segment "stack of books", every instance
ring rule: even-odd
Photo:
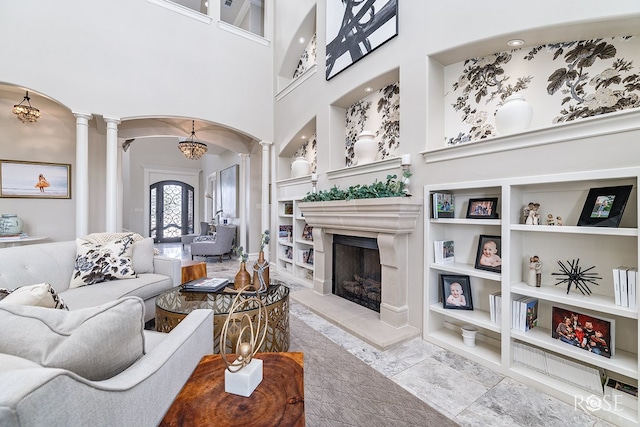
[[[5,240],[10,240],[21,239],[29,237],[27,233],[25,232],[20,232],[22,233],[10,234],[4,234],[0,235],[0,241]]]
[[[502,320],[501,301],[501,292],[496,292],[489,295],[490,299],[490,318],[491,322],[495,323],[500,324]]]
[[[447,241],[434,241],[434,258],[435,263],[440,264],[447,264],[454,263],[454,243],[451,239]]]
[[[615,300],[615,304],[620,306],[632,308],[637,308],[637,292],[638,272],[637,268],[631,268],[623,266],[618,267],[613,269],[613,277]]]
[[[538,299],[531,297],[522,297],[512,301],[512,328],[521,331],[527,331],[537,326],[538,310]]]
[[[216,292],[221,290],[225,288],[229,282],[229,279],[215,278],[201,278],[186,283],[182,285],[183,291],[194,292]]]

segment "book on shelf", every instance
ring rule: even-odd
[[[6,234],[0,235],[0,241],[5,240],[10,240],[21,239],[29,237],[29,236],[26,232],[22,232],[20,233],[10,234]]]
[[[279,225],[279,232],[278,237],[280,241],[285,242],[291,243],[292,241],[293,225],[288,225],[284,224],[286,225]]]
[[[305,264],[308,264],[313,265],[314,261],[314,255],[313,248],[309,248],[311,249],[303,250],[299,250],[299,261]]]
[[[445,241],[434,241],[434,258],[435,263],[440,264],[449,264],[454,263],[454,241],[450,240]]]
[[[521,309],[520,330],[525,331],[525,332],[537,326],[538,316],[538,299],[534,298],[529,298],[521,302]]]
[[[627,271],[627,282],[628,296],[629,308],[637,308],[638,303],[637,302],[637,292],[638,272],[638,268],[629,268]]]
[[[618,267],[619,274],[620,288],[620,292],[621,306],[625,307],[629,307],[628,294],[628,290],[627,273],[628,267]]]
[[[215,292],[225,288],[229,281],[228,279],[220,278],[201,278],[186,283],[182,285],[183,290],[193,292]]]
[[[309,224],[305,224],[304,227],[301,238],[305,240],[313,241],[313,234],[312,236],[313,227],[308,225]]]
[[[524,320],[521,321],[521,313],[523,312],[522,307],[522,302],[528,299],[530,297],[523,296],[519,298],[512,300],[512,315],[511,319],[512,329],[519,330],[525,330],[521,326],[524,322]]]
[[[620,267],[617,267],[612,270],[614,289],[614,299],[615,305],[621,306],[620,281],[620,269],[624,267],[622,266],[618,266]]]
[[[500,291],[489,294],[490,302],[490,318],[491,322],[495,323],[500,324],[501,320],[501,292]]]
[[[433,200],[432,204],[433,208],[433,218],[454,218],[454,195],[450,193],[433,193]]]

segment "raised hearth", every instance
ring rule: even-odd
[[[326,319],[342,327],[377,348],[384,349],[419,335],[419,329],[409,325],[408,290],[409,271],[408,234],[414,230],[423,201],[413,197],[399,197],[356,200],[300,203],[299,206],[307,223],[313,227],[315,270],[313,289],[294,292],[291,297]],[[381,270],[381,291],[380,314],[332,294],[333,234],[361,237],[376,238],[379,247]]]

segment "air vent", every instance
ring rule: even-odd
[[[233,0],[225,0],[224,6],[227,7],[231,7],[231,6],[233,2]]]

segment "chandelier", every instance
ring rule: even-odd
[[[26,94],[21,102],[13,107],[13,113],[17,115],[18,119],[24,123],[31,122],[36,122],[40,116],[40,111],[36,108],[32,107],[30,103],[30,98],[26,90]]]
[[[194,122],[192,119],[192,130],[191,134],[189,138],[178,143],[178,147],[183,154],[187,159],[196,160],[201,158],[203,154],[207,152],[207,145],[195,139]]]

